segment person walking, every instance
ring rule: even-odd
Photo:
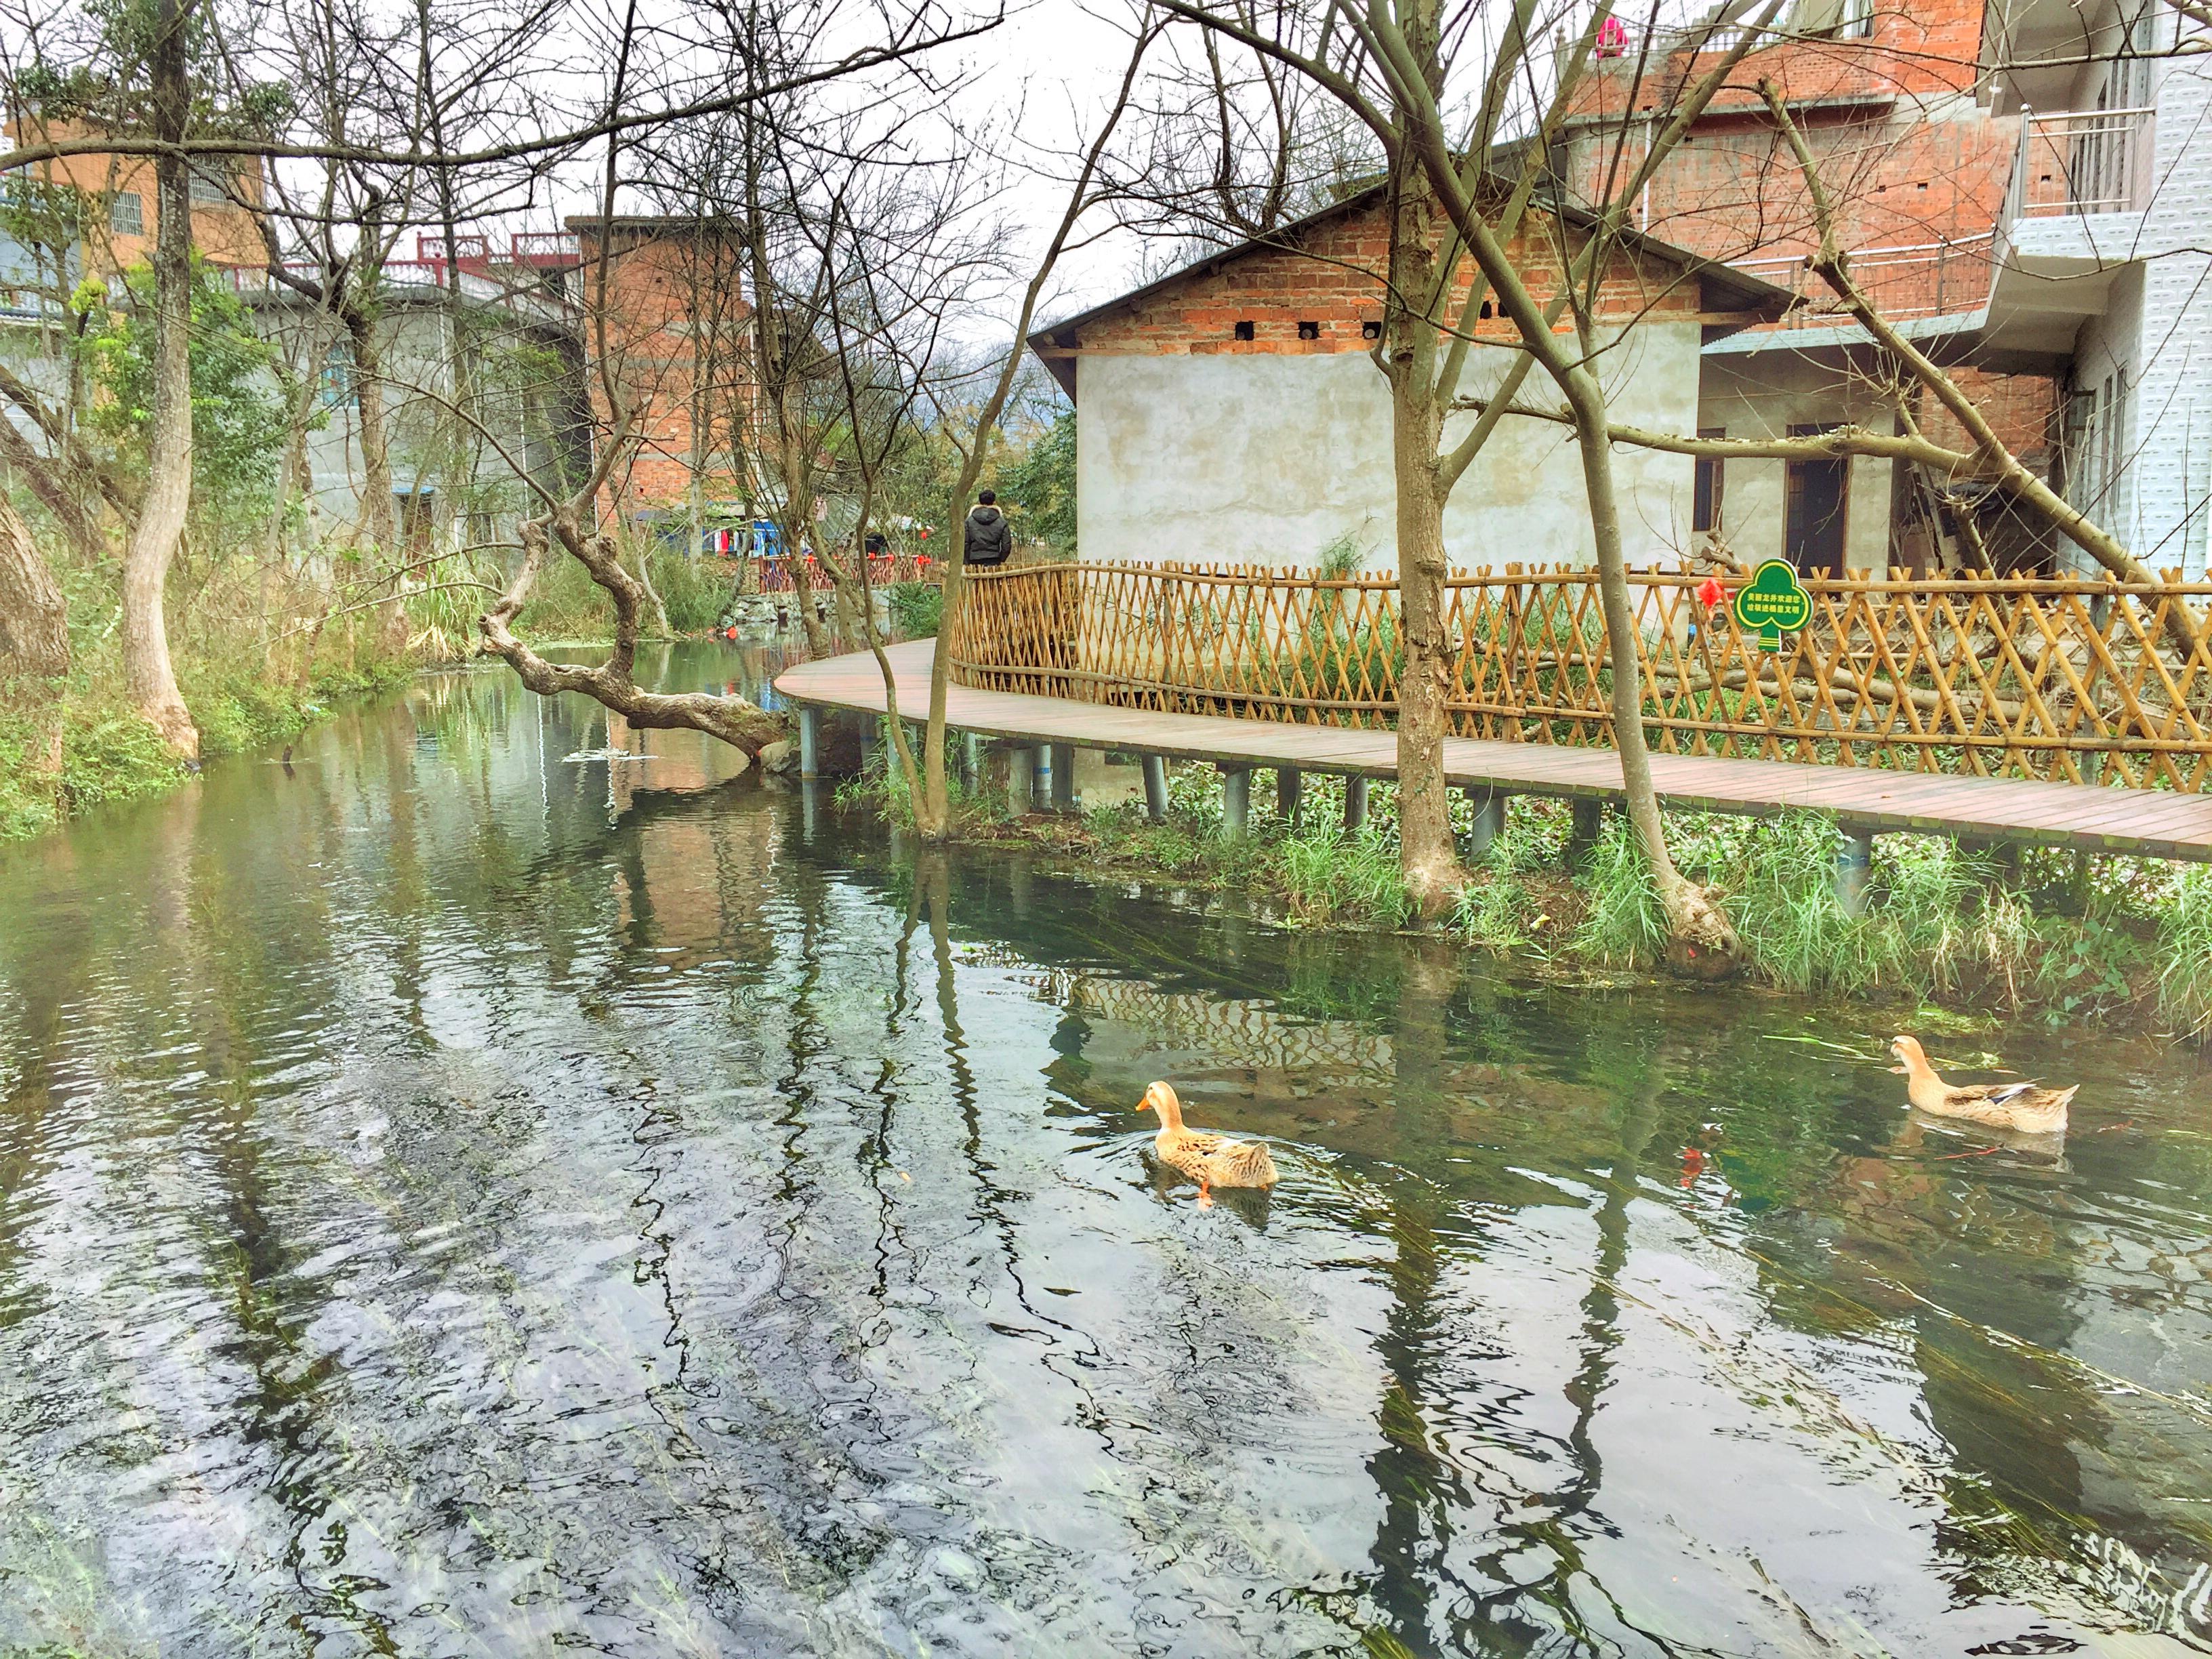
[[[987,489],[980,493],[976,504],[963,522],[963,563],[972,568],[995,568],[1005,565],[1012,549],[1011,528],[1003,513],[995,504],[995,493]]]

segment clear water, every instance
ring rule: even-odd
[[[487,672],[441,678],[311,734],[294,760],[221,765],[198,787],[0,855],[0,1649],[111,1655],[822,1654],[2163,1654],[2212,1648],[2212,1085],[2195,1057],[2085,1031],[1955,1036],[1935,1045],[2085,1084],[2064,1149],[1945,1133],[1902,1112],[1878,1017],[1757,995],[1556,988],[1420,941],[1287,935],[1222,902],[1054,879],[997,853],[918,856],[779,782],[734,781],[696,737],[626,734]],[[1197,1122],[1273,1137],[1285,1177],[1271,1200],[1206,1209],[1149,1166],[1134,1101],[1154,1076],[1177,1082]],[[758,684],[761,653],[699,647],[661,668],[672,684]]]

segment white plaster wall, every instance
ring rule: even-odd
[[[1191,356],[1084,355],[1079,361],[1079,538],[1085,559],[1311,564],[1324,545],[1349,532],[1370,552],[1366,568],[1380,573],[1397,568],[1389,404],[1384,378],[1364,354],[1297,355],[1252,354]],[[1503,422],[1462,478],[1445,511],[1445,538],[1455,565],[1587,562],[1594,556],[1581,468],[1565,426],[1511,416]],[[1696,416],[1699,328],[1686,322],[1641,326],[1608,351],[1604,373],[1619,421],[1684,430]],[[1671,563],[1688,543],[1692,463],[1685,457],[1621,449],[1614,452],[1627,558],[1634,565]],[[1504,371],[1505,352],[1483,352],[1466,390],[1479,396]],[[1533,399],[1546,389],[1533,375],[1522,394]]]
[[[1792,424],[1854,423],[1883,434],[1894,431],[1894,415],[1863,383],[1848,379],[1833,366],[1817,363],[1778,347],[1741,356],[1709,356],[1698,418],[1700,428],[1721,428],[1731,438],[1784,437]],[[1785,556],[1785,461],[1726,461],[1723,476],[1723,521],[1726,543],[1739,559],[1750,562]],[[1850,458],[1845,505],[1844,553],[1847,569],[1883,571],[1888,564],[1892,525],[1893,463],[1864,457]]]
[[[2212,514],[2212,392],[2204,383],[2212,371],[2212,258],[2203,252],[2205,205],[2212,198],[2212,70],[2197,59],[2180,58],[2161,65],[2154,96],[2156,111],[2151,198],[2143,214],[2142,264],[2117,283],[2104,333],[2115,352],[2132,349],[2133,408],[2125,437],[2130,483],[2117,522],[2131,550],[2157,569],[2179,565],[2191,577],[2206,573],[2207,518]],[[2139,314],[2132,319],[2123,314],[2122,286],[2140,273]]]

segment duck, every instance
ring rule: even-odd
[[[2033,1134],[2063,1133],[2068,1126],[2069,1105],[2080,1085],[2056,1090],[2029,1082],[2001,1085],[1948,1085],[1934,1069],[1917,1039],[1905,1035],[1893,1037],[1890,1049],[1901,1063],[1896,1069],[1908,1077],[1907,1094],[1911,1105],[1929,1115],[1964,1119],[1993,1127]]]
[[[1177,1092],[1164,1081],[1154,1081],[1148,1088],[1136,1109],[1157,1111],[1163,1125],[1154,1140],[1155,1153],[1161,1160],[1199,1182],[1200,1207],[1211,1207],[1212,1187],[1267,1189],[1277,1184],[1278,1173],[1266,1146],[1259,1142],[1236,1139],[1186,1127]]]

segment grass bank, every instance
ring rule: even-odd
[[[1876,836],[1866,906],[1849,915],[1833,893],[1838,828],[1828,816],[1804,811],[1763,819],[1689,812],[1668,814],[1671,843],[1685,872],[1718,889],[1750,952],[1752,979],[1778,991],[1875,1003],[1965,1008],[2058,1023],[2114,1021],[2201,1038],[2212,1035],[2212,869],[2031,848],[2008,854],[1936,836]],[[1297,823],[1277,816],[1271,775],[1254,774],[1250,834],[1234,842],[1221,835],[1220,781],[1211,767],[1172,768],[1169,818],[1153,823],[1133,802],[1081,814],[1015,817],[992,791],[957,791],[964,839],[1024,848],[1074,873],[1139,877],[1199,888],[1241,890],[1273,905],[1292,925],[1397,928],[1411,920],[1398,865],[1395,787],[1374,785],[1365,825],[1343,832],[1341,783],[1309,775]],[[1624,817],[1609,812],[1594,846],[1571,848],[1571,814],[1565,803],[1519,796],[1509,804],[1504,829],[1479,860],[1446,927],[1469,946],[1567,974],[1656,972],[1665,932],[1638,843]],[[838,789],[840,803],[910,823],[902,788],[878,765]],[[1472,810],[1457,800],[1462,834],[1472,830]]]

